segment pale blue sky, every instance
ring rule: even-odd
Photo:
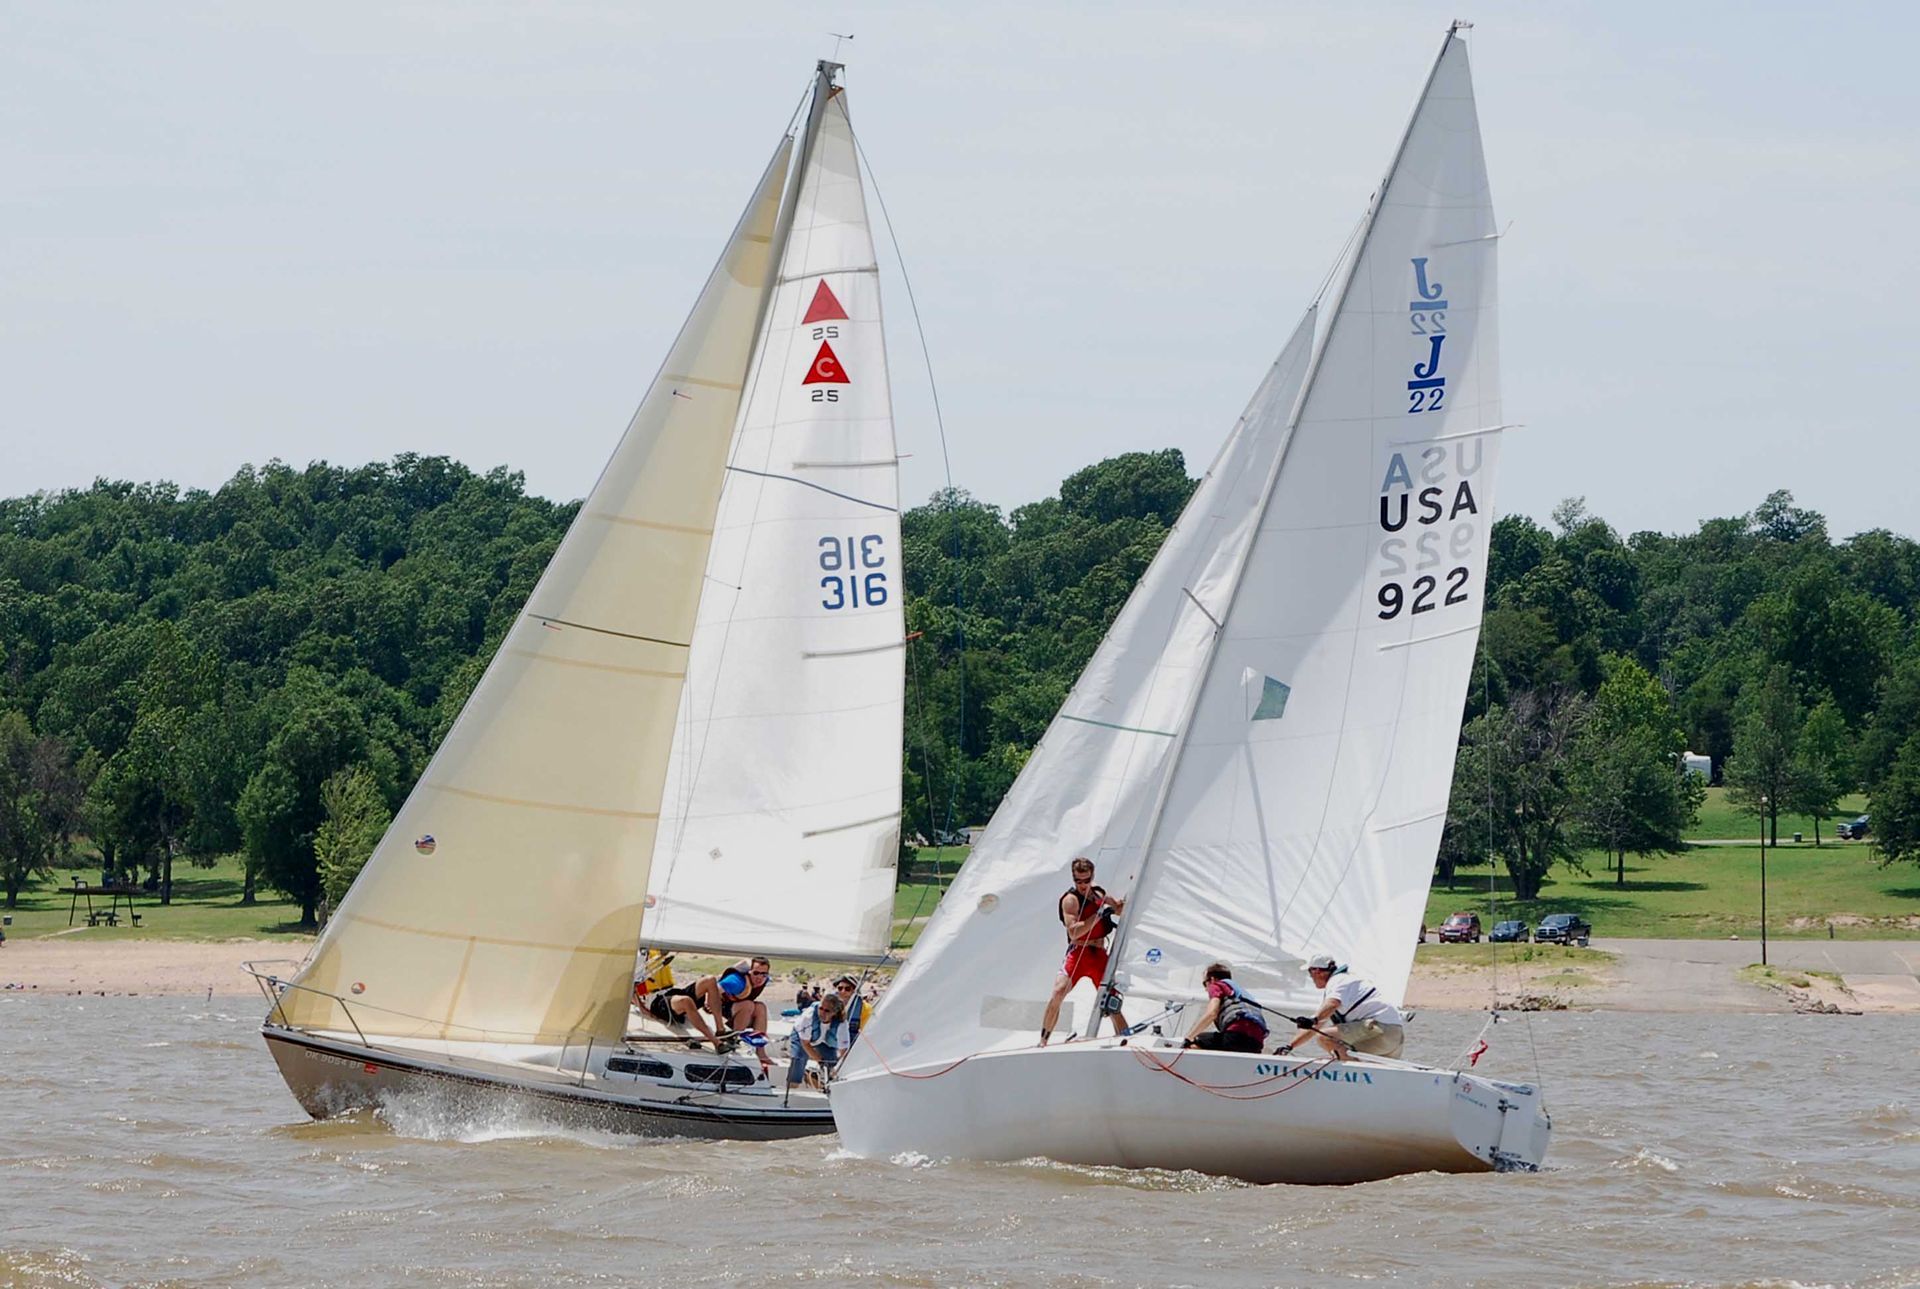
[[[406,449],[524,470],[532,491],[567,499],[587,488],[652,374],[833,31],[848,31],[849,104],[908,256],[944,401],[957,484],[1009,507],[1050,492],[1067,471],[1120,450],[1176,446],[1203,465],[1295,321],[1380,176],[1449,17],[1467,17],[1503,247],[1504,370],[1509,419],[1527,423],[1506,448],[1498,506],[1539,516],[1572,492],[1621,529],[1682,530],[1788,487],[1842,536],[1873,525],[1920,533],[1913,511],[1920,291],[1920,91],[1909,67],[1920,29],[1913,6],[1725,4],[726,4],[63,4],[8,1],[0,20],[0,495],[85,484],[97,475],[215,487],[245,461],[365,463]],[[940,483],[939,456],[905,299],[894,276],[887,295],[907,495],[917,502]]]

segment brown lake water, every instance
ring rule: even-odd
[[[766,1285],[1247,1286],[1345,1283],[1615,1285],[1920,1285],[1920,1020],[1900,1017],[1547,1013],[1501,1025],[1482,1071],[1526,1078],[1537,1063],[1557,1125],[1554,1148],[1542,1175],[1414,1176],[1352,1188],[1254,1187],[1202,1176],[1057,1166],[850,1160],[830,1137],[771,1145],[638,1140],[470,1120],[433,1103],[409,1106],[383,1119],[311,1124],[285,1091],[259,1038],[256,1000],[0,996],[0,1286],[343,1286]],[[1430,1012],[1415,1022],[1408,1055],[1445,1061],[1470,1041],[1483,1016]]]

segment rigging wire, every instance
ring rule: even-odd
[[[851,137],[861,166],[865,170],[902,279],[921,352],[940,447],[944,481],[942,500],[948,514],[948,556],[955,573],[953,587],[957,690],[955,764],[948,768],[945,820],[936,819],[924,691],[920,682],[915,650],[908,649],[909,670],[919,711],[924,784],[928,799],[928,824],[937,832],[951,832],[957,807],[958,763],[964,754],[966,694],[965,582],[961,566],[959,516],[947,433],[930,351],[907,264],[879,182],[857,131]],[[943,848],[935,846],[935,880],[931,886],[923,887],[912,912],[895,936],[890,949],[899,951],[907,934],[915,928],[923,914],[929,891],[945,889],[940,855]],[[869,967],[862,974],[862,985],[873,970]]]

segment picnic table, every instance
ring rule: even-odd
[[[120,923],[119,905],[124,901],[126,917],[131,926],[140,926],[141,915],[135,911],[133,896],[146,893],[137,887],[124,885],[85,885],[76,881],[71,889],[70,902],[69,927],[73,926],[79,914],[80,903],[84,898],[86,907],[85,918],[88,926],[108,925],[117,927]],[[94,896],[106,897],[108,905],[103,909],[95,907]]]

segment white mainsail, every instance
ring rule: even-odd
[[[1197,998],[1204,964],[1222,957],[1265,1003],[1305,1001],[1304,955],[1330,951],[1370,975],[1388,998],[1401,997],[1445,809],[1464,694],[1480,621],[1499,410],[1494,324],[1494,228],[1464,42],[1450,33],[1345,272],[1310,361],[1296,337],[1001,807],[848,1061],[847,1078],[906,1062],[917,1068],[1031,1042],[1065,942],[1054,910],[1076,853],[1094,857],[1106,888],[1132,896],[1115,949],[1116,983],[1158,998]]]
[[[878,272],[845,97],[837,89],[821,102],[764,340],[748,380],[747,405],[728,467],[654,852],[644,938],[651,945],[841,958],[878,957],[888,946],[900,820],[904,633],[897,461],[881,317]]]
[[[454,725],[279,1006],[287,1025],[402,1038],[536,1044],[621,1037],[661,796],[727,455],[741,403],[743,382],[770,287],[771,249],[792,142],[781,143],[664,365],[557,552]]]
[[[1207,962],[1222,958],[1270,1004],[1302,1005],[1319,997],[1299,966],[1313,952],[1328,952],[1367,975],[1392,1002],[1403,998],[1448,802],[1461,713],[1481,621],[1500,415],[1494,306],[1496,233],[1464,41],[1454,35],[1439,60],[1376,204],[1333,318],[1180,752],[1116,958],[1117,982],[1159,997],[1191,996]]]

